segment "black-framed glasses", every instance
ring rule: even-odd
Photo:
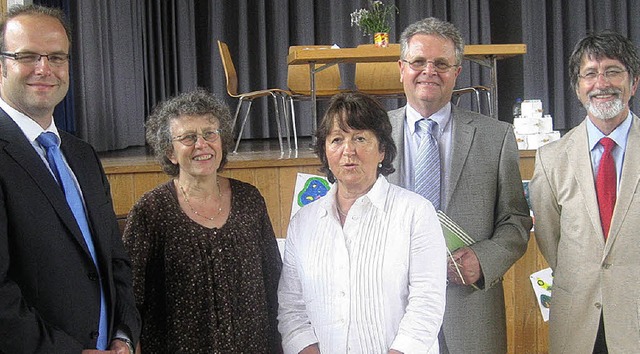
[[[44,54],[35,53],[27,52],[0,52],[0,55],[12,59],[21,64],[30,65],[34,65],[41,60],[42,57],[46,57],[50,65],[59,66],[64,64],[69,61],[69,54],[62,53]]]
[[[444,73],[448,72],[452,68],[460,65],[454,64],[450,64],[447,62],[438,60],[434,61],[421,59],[417,59],[413,61],[409,61],[404,59],[401,60],[406,63],[410,66],[412,70],[418,71],[422,71],[426,69],[430,63],[432,64],[435,71],[439,73]]]
[[[610,68],[603,72],[593,71],[589,71],[582,75],[577,76],[582,79],[586,84],[590,84],[595,83],[600,75],[610,82],[618,82],[622,80],[624,76],[624,73],[628,71],[621,68]]]
[[[196,133],[185,134],[172,137],[172,141],[177,141],[181,143],[186,146],[193,146],[198,141],[198,137],[202,137],[205,141],[209,142],[213,142],[217,141],[222,131],[221,129],[212,130],[206,131],[200,134]]]

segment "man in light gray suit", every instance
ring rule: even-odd
[[[640,349],[640,194],[640,119],[629,110],[629,101],[636,91],[640,74],[640,59],[633,42],[613,31],[586,36],[577,44],[569,61],[570,81],[579,99],[587,111],[587,118],[558,141],[541,147],[537,154],[534,175],[530,185],[532,205],[536,219],[535,235],[542,253],[551,267],[554,275],[549,327],[549,353],[637,353]]]
[[[440,337],[441,353],[506,353],[506,327],[502,276],[526,251],[532,222],[524,195],[519,168],[519,154],[511,125],[486,116],[461,109],[450,103],[453,89],[463,61],[464,43],[459,32],[452,24],[428,17],[407,27],[401,36],[400,76],[407,99],[407,105],[389,113],[393,128],[394,139],[398,148],[398,167],[396,172],[388,177],[390,182],[414,190],[415,168],[420,162],[417,157],[422,133],[418,122],[424,119],[435,120],[437,128],[433,133],[437,141],[440,159],[440,198],[432,201],[475,239],[473,246],[461,248],[452,255],[460,266],[462,279],[450,261],[445,315]]]

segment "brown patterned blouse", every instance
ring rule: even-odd
[[[141,343],[143,353],[271,353],[280,351],[280,336],[277,330],[277,288],[282,264],[273,230],[263,197],[254,186],[237,180],[230,179],[232,194],[231,211],[226,223],[222,228],[209,229],[191,220],[180,208],[172,180],[161,185],[143,196],[131,210],[125,231],[124,240],[132,260],[136,301],[143,320]]]

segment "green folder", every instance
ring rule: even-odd
[[[451,258],[458,274],[462,280],[463,284],[466,284],[459,268],[461,266],[453,260],[452,252],[463,247],[472,245],[475,241],[457,224],[448,216],[439,209],[437,213],[446,243],[448,256]],[[481,290],[474,284],[468,284],[477,290]]]
[[[457,224],[448,216],[440,210],[438,210],[437,215],[441,224],[442,229],[445,239],[448,250],[452,252],[462,247],[471,245],[476,242]]]

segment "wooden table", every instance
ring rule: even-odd
[[[400,47],[396,45],[385,48],[381,48],[370,46],[364,46],[353,48],[322,49],[304,48],[291,52],[287,58],[288,65],[301,64],[308,64],[310,68],[310,93],[312,105],[312,125],[314,133],[317,126],[317,113],[315,85],[315,74],[330,66],[342,63],[385,62],[394,62],[400,59]],[[527,49],[525,44],[482,44],[478,45],[465,45],[464,58],[489,68],[491,72],[491,84],[490,88],[493,117],[497,117],[498,107],[497,84],[497,75],[496,68],[497,60],[525,54]]]

